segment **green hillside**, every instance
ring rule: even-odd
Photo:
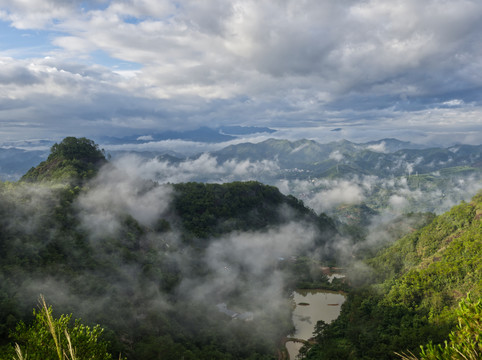
[[[38,166],[30,169],[20,180],[24,181],[32,182],[37,181],[76,181],[85,180],[93,177],[101,166],[106,163],[106,160],[103,151],[91,140],[84,138],[67,137],[62,142],[54,144],[51,149],[51,152],[46,161],[41,162]]]
[[[276,187],[265,185],[254,181],[219,184],[185,183],[172,185],[177,193],[173,203],[177,213],[181,217],[183,229],[189,234],[202,238],[217,236],[235,230],[247,231],[259,228],[267,228],[288,221],[297,221],[308,220],[318,225],[321,231],[320,236],[326,241],[335,236],[337,231],[334,222],[322,213],[319,217],[312,211],[304,206],[302,202],[292,196],[284,196]],[[284,206],[295,211],[287,214],[277,210]]]
[[[106,161],[96,145],[87,139],[68,138],[53,148],[48,160],[30,171],[17,183],[0,183],[0,359],[13,359],[15,341],[27,354],[27,358],[42,358],[38,345],[32,344],[46,338],[39,316],[31,317],[39,296],[43,294],[54,310],[53,319],[73,336],[84,331],[85,341],[98,332],[101,347],[117,358],[119,353],[130,359],[274,359],[280,339],[291,331],[290,287],[301,279],[306,283],[327,281],[321,275],[315,279],[308,264],[319,267],[319,251],[316,258],[308,258],[309,252],[335,238],[337,231],[332,221],[324,215],[318,216],[294,197],[282,195],[277,188],[254,182],[240,182],[225,184],[208,184],[192,183],[164,185],[136,178],[134,174],[124,174],[111,165],[101,167]],[[224,303],[242,319],[256,317],[253,321],[235,320],[218,310],[219,303]],[[85,332],[80,324],[68,326],[69,318],[79,318],[93,330],[98,323],[106,330]],[[292,258],[289,265],[281,266],[281,258]],[[56,348],[49,337],[50,347]]]
[[[419,346],[429,342],[440,343],[447,339],[450,331],[455,329],[457,304],[470,292],[473,299],[482,298],[482,193],[478,193],[469,203],[463,203],[453,208],[448,212],[435,218],[429,225],[404,237],[366,262],[371,269],[364,276],[365,283],[375,282],[350,293],[339,318],[332,325],[319,324],[315,345],[304,349],[305,359],[394,359],[399,358],[394,352],[412,352],[417,355],[420,351]],[[479,322],[478,334],[482,332]]]

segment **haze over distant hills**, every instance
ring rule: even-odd
[[[120,138],[105,136],[98,141],[113,157],[130,151],[145,157],[168,156],[171,161],[181,161],[186,159],[193,150],[189,143],[198,143],[228,145],[210,152],[220,163],[230,159],[256,161],[264,159],[277,161],[282,169],[304,169],[316,176],[327,176],[335,165],[338,172],[365,173],[379,173],[395,172],[398,176],[414,165],[413,171],[426,172],[441,167],[446,163],[452,166],[471,166],[480,167],[480,146],[467,145],[428,150],[422,145],[390,138],[362,143],[356,143],[345,140],[323,143],[305,139],[293,141],[272,138],[259,142],[245,142],[229,144],[232,139],[243,139],[246,135],[261,134],[267,135],[276,131],[272,129],[257,127],[227,126],[214,129],[204,127],[196,130],[180,132],[172,131],[147,135],[134,135]],[[30,168],[46,158],[53,141],[39,140],[4,144],[0,151],[0,178],[13,181]],[[168,143],[164,150],[157,150],[147,147],[140,149],[130,148],[124,149],[116,147],[122,145],[141,145],[165,141],[180,140],[186,142],[188,154],[170,149]],[[199,155],[189,157],[194,158],[201,156],[199,151]]]
[[[221,142],[216,144],[217,150],[188,155],[167,149],[162,151],[140,147],[138,151],[124,149],[123,145],[101,144],[116,165],[140,176],[161,183],[172,183],[194,181],[213,183],[253,180],[276,186],[285,194],[291,194],[301,199],[317,212],[323,211],[335,216],[346,213],[346,208],[340,211],[339,206],[363,205],[369,215],[382,209],[397,213],[416,211],[445,211],[458,202],[469,199],[482,185],[482,145],[455,145],[444,148],[431,148],[391,138],[363,143],[356,143],[344,140],[325,143],[304,139],[294,141],[272,138],[257,142],[239,142],[246,134],[242,134],[237,142]],[[0,177],[5,180],[14,180],[46,158],[47,151],[41,150],[25,151],[28,147],[23,144],[24,149],[9,148],[0,150]],[[214,129],[202,128],[199,132],[183,133],[171,133],[172,136],[184,136],[184,147],[201,143],[185,140],[190,137],[217,134],[212,141],[218,136],[233,136],[225,133],[255,133],[263,131],[264,137],[271,129],[236,127]],[[116,139],[123,142],[133,141],[135,146],[149,145],[150,140],[144,137],[140,139]]]
[[[276,132],[277,131],[266,127],[256,127],[252,126],[248,127],[238,126],[223,126],[217,128],[201,127],[195,130],[177,131],[166,131],[158,133],[153,133],[141,135],[140,134],[121,137],[104,136],[99,138],[99,142],[106,145],[133,144],[142,144],[159,141],[168,140],[181,140],[210,143],[220,143],[236,139],[238,135],[249,135],[263,133],[267,134]]]

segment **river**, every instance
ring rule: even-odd
[[[318,320],[322,320],[329,323],[336,319],[340,313],[342,304],[345,300],[345,296],[339,293],[322,290],[298,290],[293,293],[293,299],[296,305],[292,317],[296,331],[289,337],[305,340],[310,339],[313,335],[314,328]],[[291,360],[295,359],[302,345],[300,342],[287,341],[286,346]]]

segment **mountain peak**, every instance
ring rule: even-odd
[[[107,161],[104,155],[104,151],[100,149],[98,145],[93,141],[86,138],[66,137],[62,142],[54,144],[51,148],[51,152],[46,161],[44,161],[36,167],[32,167],[21,179],[23,181],[62,181],[75,182],[93,177],[101,166]]]

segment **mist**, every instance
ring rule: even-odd
[[[81,225],[92,236],[98,238],[104,236],[113,236],[120,228],[125,216],[130,216],[143,226],[152,227],[156,221],[168,209],[172,194],[172,188],[168,185],[159,185],[138,177],[135,172],[122,170],[115,166],[105,165],[78,198],[76,204]]]
[[[208,154],[177,163],[139,157],[131,154],[116,159],[102,168],[96,176],[80,188],[47,184],[2,184],[2,225],[6,238],[16,240],[0,244],[7,258],[19,258],[14,277],[2,279],[1,289],[19,302],[24,311],[33,308],[40,293],[59,311],[72,313],[90,323],[98,323],[121,334],[126,343],[142,341],[154,332],[160,336],[173,336],[173,327],[183,333],[171,341],[208,336],[205,329],[212,329],[218,342],[223,344],[226,339],[241,336],[262,349],[270,349],[280,337],[287,335],[292,325],[290,293],[293,289],[293,275],[282,266],[302,253],[319,267],[326,259],[336,259],[336,265],[345,267],[352,285],[362,284],[372,278],[371,270],[359,260],[363,254],[393,242],[401,232],[410,232],[417,224],[409,219],[403,223],[404,228],[396,233],[386,226],[396,217],[415,211],[444,211],[462,200],[468,200],[481,187],[481,177],[476,173],[446,177],[434,172],[426,183],[417,175],[383,177],[362,175],[336,178],[317,178],[301,173],[299,177],[280,178],[283,172],[277,160],[228,160],[222,162]],[[282,193],[298,197],[317,214],[326,213],[336,218],[342,226],[360,226],[363,231],[358,238],[342,231],[321,244],[317,241],[322,235],[314,223],[295,215],[287,205],[280,205],[271,215],[280,221],[267,227],[245,231],[235,230],[199,238],[187,233],[176,211],[176,183],[200,180],[217,183],[240,180],[259,180],[276,185]],[[364,219],[353,219],[342,212],[351,206],[372,209]],[[236,321],[219,310],[221,305],[243,316]],[[343,161],[340,153],[333,153],[332,159]],[[53,260],[46,265],[38,254]]]
[[[228,160],[224,162],[220,162],[214,157],[206,153],[195,159],[191,159],[177,163],[171,163],[167,161],[161,161],[156,158],[148,159],[144,159],[133,154],[127,155],[114,160],[114,166],[130,174],[136,174],[138,177],[155,181],[161,183],[176,183],[194,181],[199,181],[215,183],[220,183],[236,181],[256,180],[273,178],[280,170],[278,162],[270,160],[253,161],[247,160],[242,161],[232,160]]]
[[[203,181],[220,183],[238,180],[256,180],[275,185],[284,195],[292,195],[302,200],[304,204],[319,214],[325,213],[343,223],[353,223],[339,210],[349,206],[366,206],[373,211],[366,214],[367,219],[362,222],[364,239],[355,243],[351,238],[338,238],[325,247],[325,255],[335,255],[339,263],[348,264],[353,261],[356,253],[372,249],[377,249],[396,240],[397,235],[410,231],[409,219],[405,219],[405,231],[395,234],[387,230],[387,225],[398,217],[415,212],[430,212],[441,214],[462,201],[469,201],[482,187],[482,176],[478,173],[464,173],[444,177],[437,170],[428,175],[430,181],[424,182],[424,175],[413,174],[414,168],[424,160],[419,157],[410,162],[402,159],[394,164],[394,168],[404,168],[407,176],[348,175],[341,178],[317,178],[301,173],[299,177],[282,178],[284,173],[276,159],[272,160],[255,161],[245,160],[241,161],[232,159],[221,163],[214,157],[208,154],[202,154],[199,158],[178,163],[171,163],[154,159],[147,160],[131,155],[116,159],[115,165],[127,172],[137,174],[141,177],[161,182]],[[330,155],[338,161],[344,160],[338,151]],[[375,150],[384,151],[384,142]]]
[[[270,173],[278,169],[273,162],[228,161],[220,164],[207,155],[186,164],[172,167],[156,160],[146,161],[131,155],[104,166],[95,177],[80,188],[65,186],[18,184],[3,192],[3,227],[21,240],[17,247],[9,248],[5,255],[47,253],[49,257],[57,257],[56,263],[49,266],[34,263],[17,271],[15,277],[2,283],[2,290],[16,289],[12,296],[21,304],[23,311],[34,308],[39,295],[43,294],[58,312],[71,313],[89,323],[98,323],[121,334],[129,342],[149,335],[154,330],[161,334],[169,334],[167,322],[191,331],[191,336],[202,336],[207,326],[223,338],[231,338],[242,330],[243,336],[261,349],[271,349],[280,337],[287,334],[291,325],[291,305],[288,285],[291,277],[279,266],[280,258],[289,258],[314,247],[316,238],[320,235],[314,225],[301,219],[296,221],[291,209],[284,204],[275,211],[281,222],[259,230],[235,231],[204,239],[187,239],[173,204],[176,192],[172,185],[151,180],[161,172],[164,180],[189,180],[200,168],[210,175],[242,178],[264,172]],[[218,310],[221,303],[249,319],[235,321]],[[11,203],[16,205],[7,212]],[[177,171],[180,178],[173,179]]]

